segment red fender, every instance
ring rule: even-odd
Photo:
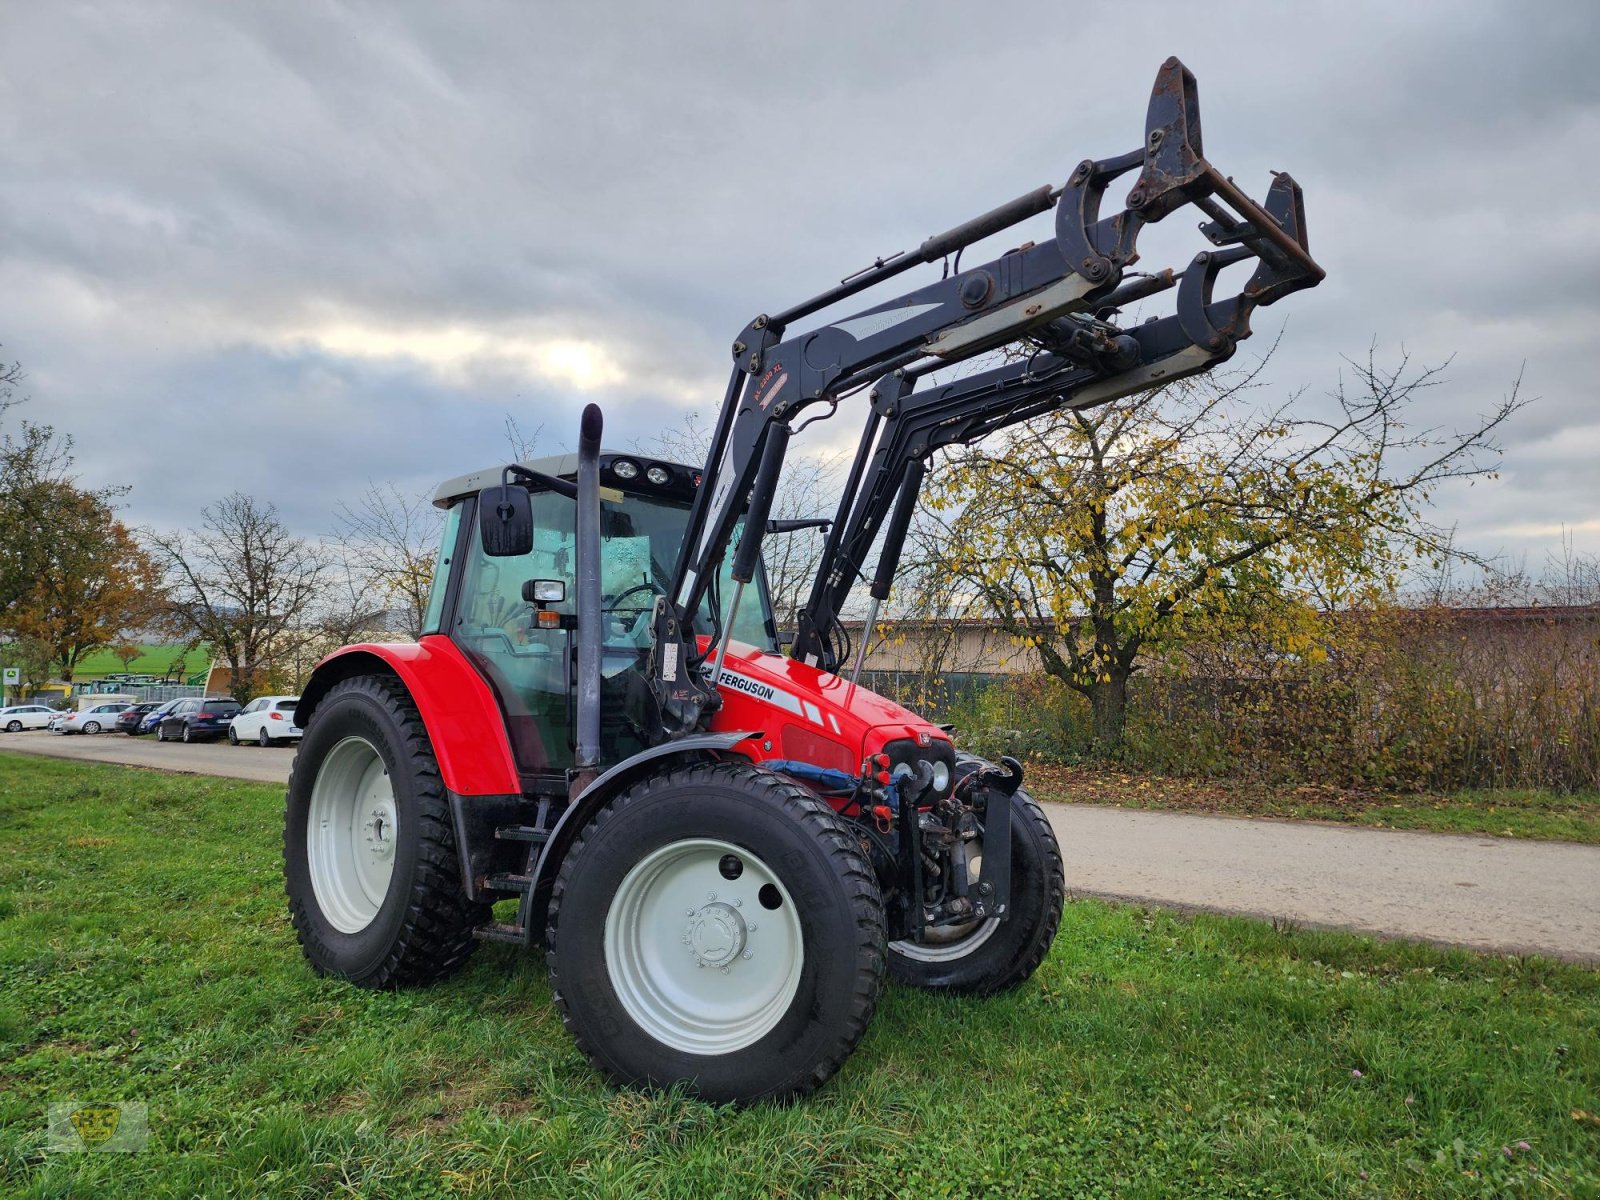
[[[489,686],[457,647],[444,635],[427,635],[419,643],[359,644],[341,648],[318,663],[301,697],[295,718],[304,729],[320,700],[335,683],[351,676],[385,669],[397,675],[409,691],[428,732],[446,789],[461,795],[519,795],[522,789],[501,712]]]

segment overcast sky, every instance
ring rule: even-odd
[[[1469,424],[1504,395],[1522,368],[1532,404],[1505,429],[1503,477],[1439,496],[1439,516],[1473,549],[1541,562],[1566,531],[1581,551],[1600,552],[1600,407],[1591,373],[1600,305],[1600,73],[1600,4],[1565,3],[802,4],[76,4],[0,3],[0,353],[28,369],[31,415],[74,435],[85,481],[132,484],[126,515],[136,523],[191,524],[200,506],[236,487],[272,499],[297,530],[325,533],[335,504],[377,479],[415,490],[504,457],[507,413],[554,451],[571,446],[582,402],[603,404],[611,444],[629,445],[721,398],[729,342],[749,317],[810,295],[871,260],[1141,140],[1148,89],[1163,58],[1177,53],[1199,78],[1208,158],[1259,197],[1273,168],[1290,170],[1305,188],[1311,245],[1329,280],[1259,314],[1247,354],[1284,332],[1270,375],[1278,394],[1335,387],[1343,355],[1455,360],[1421,415],[1431,425]],[[1177,266],[1200,247],[1187,213],[1141,249],[1172,247]],[[831,422],[832,436],[853,439],[859,413]]]

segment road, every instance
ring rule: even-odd
[[[1384,830],[1322,824],[1047,804],[1062,847],[1072,893],[1171,907],[1233,913],[1509,953],[1536,953],[1600,965],[1600,846]],[[287,780],[294,749],[216,744],[184,745],[118,735],[74,736],[31,732],[0,736],[0,749],[277,783]]]

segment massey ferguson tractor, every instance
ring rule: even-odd
[[[982,997],[1024,983],[1046,957],[1060,921],[1065,885],[1059,847],[1015,760],[990,763],[958,750],[946,729],[857,684],[868,639],[892,584],[930,455],[1057,408],[1083,408],[1206,371],[1232,356],[1254,310],[1323,279],[1308,250],[1300,187],[1279,172],[1259,205],[1204,158],[1194,76],[1170,58],[1157,75],[1142,144],[1123,155],[1078,163],[1062,186],[1042,186],[902,253],[882,258],[811,300],[751,321],[732,343],[733,371],[703,466],[602,450],[600,410],[584,411],[576,455],[492,468],[444,483],[434,501],[448,513],[423,634],[417,644],[348,646],[318,664],[298,707],[305,731],[287,793],[285,865],[292,920],[313,968],[373,989],[434,982],[461,968],[482,939],[544,949],[555,1000],[578,1046],[620,1085],[684,1085],[713,1102],[793,1098],[825,1083],[864,1035],[886,974],[906,984]],[[832,522],[773,521],[769,510],[793,430],[860,394],[866,425]],[[813,588],[784,635],[762,574],[761,543],[807,523],[828,529]],[[1193,204],[1207,245],[1180,273],[1132,271],[1140,229]],[[1051,210],[1054,236],[963,267],[962,248]],[[825,323],[817,315],[924,264],[936,278]],[[866,623],[853,648],[840,615],[871,567]],[[1172,314],[1119,327],[1124,306],[1175,290]],[[933,372],[994,351],[992,368],[936,385]],[[1220,270],[1245,262],[1254,270],[1237,296],[1213,295]],[[1131,175],[1122,210],[1101,215],[1109,185]]]

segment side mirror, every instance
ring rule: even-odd
[[[480,539],[484,555],[491,557],[510,557],[528,555],[533,549],[533,524],[530,492],[521,485],[502,484],[480,490],[478,501]]]
[[[563,603],[566,598],[566,583],[561,580],[536,580],[525,581],[521,588],[522,599],[527,603],[540,604]]]

